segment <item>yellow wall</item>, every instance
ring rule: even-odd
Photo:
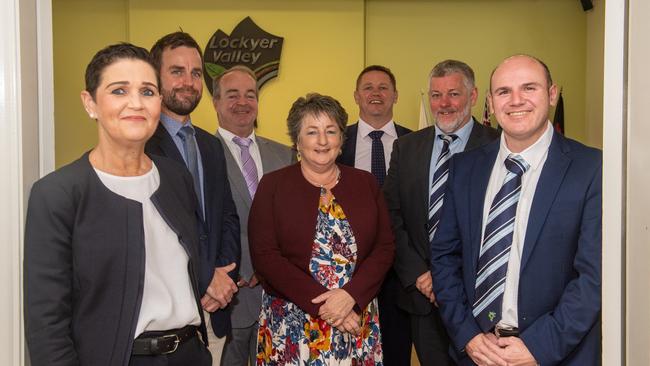
[[[546,62],[551,70],[555,82],[563,88],[565,104],[565,129],[568,136],[582,140],[585,136],[584,116],[585,86],[585,47],[586,17],[578,1],[555,0],[537,1],[510,0],[488,1],[459,0],[455,1],[426,1],[410,0],[404,1],[370,0],[367,4],[367,63],[383,63],[392,68],[398,80],[399,100],[395,112],[395,119],[413,128],[418,126],[420,90],[428,90],[427,76],[435,64],[449,57],[467,62],[475,71],[479,97],[472,114],[480,120],[483,114],[485,93],[488,88],[489,76],[492,70],[503,58],[516,53],[527,53],[538,57]]]
[[[289,145],[285,119],[290,107],[297,97],[313,91],[336,96],[347,96],[340,101],[349,112],[355,109],[349,83],[363,66],[363,49],[357,46],[363,43],[363,24],[358,21],[363,9],[363,4],[360,0],[350,1],[346,0],[274,1],[255,0],[243,1],[210,0],[200,1],[154,0],[141,0],[131,4],[129,16],[130,41],[149,47],[162,35],[181,28],[194,36],[203,48],[216,30],[221,29],[228,34],[244,17],[249,16],[263,29],[284,39],[278,77],[266,83],[260,93],[258,134]],[[192,117],[193,122],[211,132],[216,131],[217,121],[208,90],[204,87],[204,98]],[[157,26],[152,28],[152,20],[156,20]]]
[[[311,91],[329,94],[339,99],[349,112],[351,121],[356,120],[358,111],[352,96],[357,75],[364,65],[379,63],[390,67],[397,76],[399,96],[394,119],[412,128],[418,125],[419,90],[426,90],[426,77],[432,66],[445,58],[459,58],[475,68],[480,95],[473,114],[480,119],[490,70],[505,56],[521,52],[534,54],[547,62],[555,79],[564,89],[567,136],[589,142],[600,141],[599,130],[587,129],[585,116],[600,116],[601,110],[586,104],[586,89],[598,82],[597,72],[586,78],[587,18],[578,1],[554,0],[401,0],[235,0],[132,0],[114,1],[92,0],[53,0],[57,166],[67,163],[92,146],[96,140],[93,124],[83,112],[78,95],[83,86],[83,70],[94,52],[110,43],[126,40],[148,48],[162,35],[180,29],[191,33],[203,47],[218,28],[229,34],[235,25],[246,16],[250,16],[262,29],[285,38],[278,78],[269,81],[260,93],[259,134],[288,144],[285,121],[290,104],[299,96]],[[202,102],[192,116],[193,122],[211,132],[216,129],[217,122],[206,87]],[[592,17],[591,24],[598,24],[599,19]]]
[[[84,88],[84,71],[88,62],[99,49],[106,45],[127,39],[126,24],[126,0],[105,1],[101,0],[53,0],[52,4],[53,32],[55,127],[55,142],[56,152],[55,163],[57,167],[73,161],[96,144],[97,135],[95,122],[90,119],[83,109],[80,98],[80,93]]]
[[[589,145],[602,148],[603,142],[603,84],[604,62],[604,32],[605,0],[593,0],[594,9],[587,14],[586,45],[586,60],[585,111],[586,137],[584,142]]]

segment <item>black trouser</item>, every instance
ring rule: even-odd
[[[401,285],[396,274],[392,268],[388,272],[384,281],[378,297],[380,325],[382,341],[383,359],[384,366],[410,366],[411,355],[412,351],[411,339],[410,318],[408,313],[398,307],[397,300]]]
[[[455,364],[449,354],[449,346],[450,342],[436,306],[432,310],[428,315],[420,315],[410,314],[412,337],[420,365],[425,366],[443,366]]]
[[[132,355],[128,366],[212,366],[212,358],[210,353],[204,344],[199,339],[198,335],[180,344],[175,352],[162,355]]]

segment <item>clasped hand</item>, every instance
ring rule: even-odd
[[[490,333],[482,333],[477,335],[469,341],[465,348],[467,353],[474,362],[480,366],[534,366],[538,364],[535,359],[521,339],[516,337],[505,337],[499,338],[495,335]]]
[[[341,331],[350,333],[357,336],[360,332],[360,317],[353,309],[355,301],[349,293],[342,289],[333,289],[325,292],[310,301],[315,304],[322,303],[319,309],[319,317],[328,322],[331,326],[335,327]]]
[[[233,262],[226,266],[215,268],[213,277],[204,295],[201,299],[201,305],[205,311],[212,312],[224,308],[231,302],[234,295],[238,290],[238,287],[228,274],[235,269],[236,263]]]

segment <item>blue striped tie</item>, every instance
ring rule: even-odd
[[[457,139],[457,135],[437,135],[442,141],[443,145],[441,151],[436,163],[436,169],[432,181],[430,195],[428,214],[428,228],[429,242],[432,242],[434,236],[439,223],[442,210],[442,207],[449,167],[449,159],[452,155],[450,151],[450,144]]]
[[[519,155],[510,154],[504,163],[508,171],[501,188],[497,193],[492,202],[485,225],[483,241],[480,249],[475,286],[475,301],[473,305],[473,314],[482,330],[487,333],[501,320],[502,303],[508,264],[514,229],[516,212],[521,190],[521,178],[530,165]]]

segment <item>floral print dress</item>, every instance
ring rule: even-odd
[[[323,365],[357,366],[366,365],[379,366],[383,365],[377,299],[371,301],[361,315],[361,331],[359,336],[340,331],[328,324],[325,320],[313,317],[288,300],[263,293],[263,300],[259,323],[257,354],[257,365],[282,365],[319,366]],[[315,239],[312,245],[312,256],[309,269],[313,277],[328,289],[342,288],[351,278],[354,272],[357,258],[357,249],[354,235],[342,208],[333,196],[328,204],[323,203],[321,199],[319,205]],[[325,190],[321,188],[321,198],[325,195]]]

